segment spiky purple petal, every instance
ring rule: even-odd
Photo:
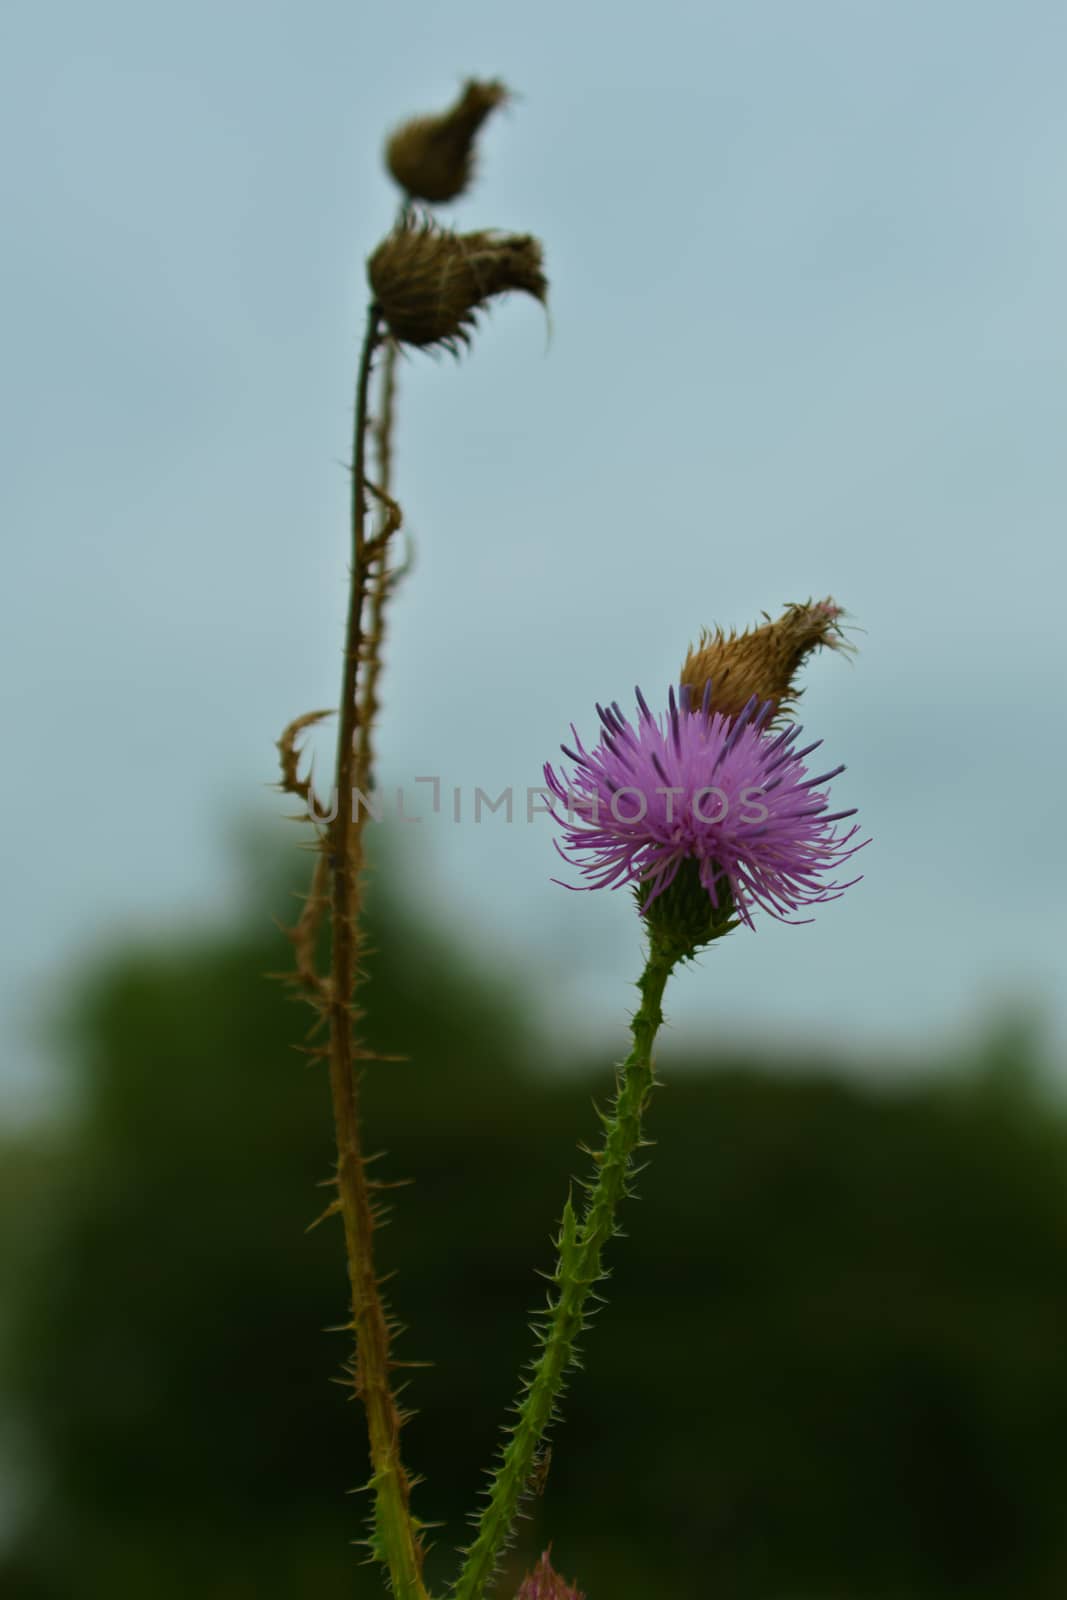
[[[853,810],[829,813],[829,792],[821,787],[845,770],[841,765],[812,778],[803,763],[822,743],[819,739],[798,750],[799,726],[771,734],[765,728],[773,707],[752,698],[737,716],[711,715],[670,688],[666,714],[656,718],[637,689],[638,719],[631,725],[616,703],[597,710],[603,727],[598,745],[588,752],[574,729],[575,750],[561,747],[575,765],[572,774],[545,765],[545,780],[554,798],[552,814],[562,830],[561,855],[579,870],[588,889],[638,882],[647,892],[642,911],[670,886],[686,859],[696,860],[701,883],[715,906],[725,876],[737,915],[750,926],[756,907],[783,921],[803,907],[835,899],[857,879],[839,883],[831,875],[863,845],[854,842],[857,826],[838,836],[832,825],[854,814]]]

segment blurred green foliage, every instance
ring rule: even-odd
[[[611,1256],[610,1306],[585,1341],[588,1369],[573,1377],[544,1494],[533,1502],[512,1572],[553,1541],[557,1564],[599,1600],[921,1600],[925,1597],[1061,1597],[1067,1590],[1067,1126],[1034,1085],[1026,1031],[994,1035],[971,1070],[891,1088],[837,1075],[838,1059],[683,1061],[667,1035],[650,1127],[657,1144]],[[267,909],[285,909],[276,884],[263,882],[234,930],[113,950],[88,973],[68,1016],[69,1113],[4,1152],[0,1220],[9,1268],[1,1333],[11,1459],[19,1462],[0,1588],[24,1600],[244,1600],[382,1593],[377,1572],[358,1565],[366,1502],[344,1496],[367,1475],[362,1419],[336,1378],[347,1344],[322,1328],[346,1320],[343,1248],[334,1220],[305,1235],[332,1160],[323,1070],[295,1054],[306,1014],[263,975],[288,959]],[[568,1177],[586,1169],[575,1143],[596,1133],[589,1097],[609,1090],[611,1054],[548,1080],[538,1075],[525,998],[446,930],[428,930],[374,895],[367,1027],[372,1043],[412,1059],[369,1069],[364,1097],[369,1141],[390,1151],[381,1168],[418,1181],[395,1197],[395,1223],[378,1237],[395,1311],[410,1325],[397,1354],[436,1363],[412,1375],[405,1457],[428,1481],[415,1496],[420,1516],[441,1520],[429,1576],[443,1586],[530,1343],[525,1315],[538,1301]]]

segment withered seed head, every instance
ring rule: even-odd
[[[446,202],[456,198],[466,190],[473,174],[475,140],[479,129],[492,110],[509,100],[509,91],[500,80],[482,81],[472,79],[467,81],[457,101],[443,114],[415,118],[404,123],[389,136],[385,151],[386,165],[393,178],[411,198],[436,203]]]
[[[851,648],[838,621],[845,613],[831,598],[822,601],[788,605],[780,618],[739,634],[705,631],[697,648],[691,647],[681,673],[681,684],[690,688],[692,703],[700,704],[707,684],[711,682],[710,712],[736,716],[754,694],[760,702],[771,701],[777,711],[797,698],[801,691],[793,687],[793,680],[806,657],[821,646],[844,651]]]
[[[382,242],[368,260],[368,279],[379,308],[392,334],[400,341],[417,347],[442,346],[457,353],[461,343],[469,341],[479,309],[483,311],[492,297],[514,291],[526,292],[544,305],[547,293],[540,242],[528,235],[510,235],[487,231],[458,235],[439,227],[431,218],[408,215]]]

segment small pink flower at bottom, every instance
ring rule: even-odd
[[[525,1577],[514,1600],[586,1600],[585,1594],[569,1584],[551,1567],[550,1552],[546,1550],[535,1569]]]

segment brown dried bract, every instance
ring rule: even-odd
[[[533,236],[482,232],[458,235],[443,229],[426,217],[408,216],[387,236],[368,260],[368,281],[389,331],[401,342],[418,347],[442,346],[456,353],[476,325],[476,315],[495,296],[514,291],[525,292],[544,305],[547,293],[541,246]]]
[[[411,198],[434,203],[447,202],[460,196],[469,186],[475,166],[475,141],[479,129],[490,113],[509,98],[509,91],[500,80],[482,81],[472,79],[467,81],[457,101],[445,113],[412,119],[399,126],[388,139],[385,151],[386,165],[393,178]]]
[[[690,689],[692,703],[700,705],[707,683],[711,684],[709,710],[729,716],[738,715],[754,694],[760,702],[771,701],[776,712],[800,695],[792,682],[806,657],[821,646],[839,650],[850,648],[839,622],[844,613],[830,597],[822,601],[788,605],[780,618],[742,633],[725,635],[721,629],[705,631],[698,647],[691,647],[681,673],[681,685]]]

